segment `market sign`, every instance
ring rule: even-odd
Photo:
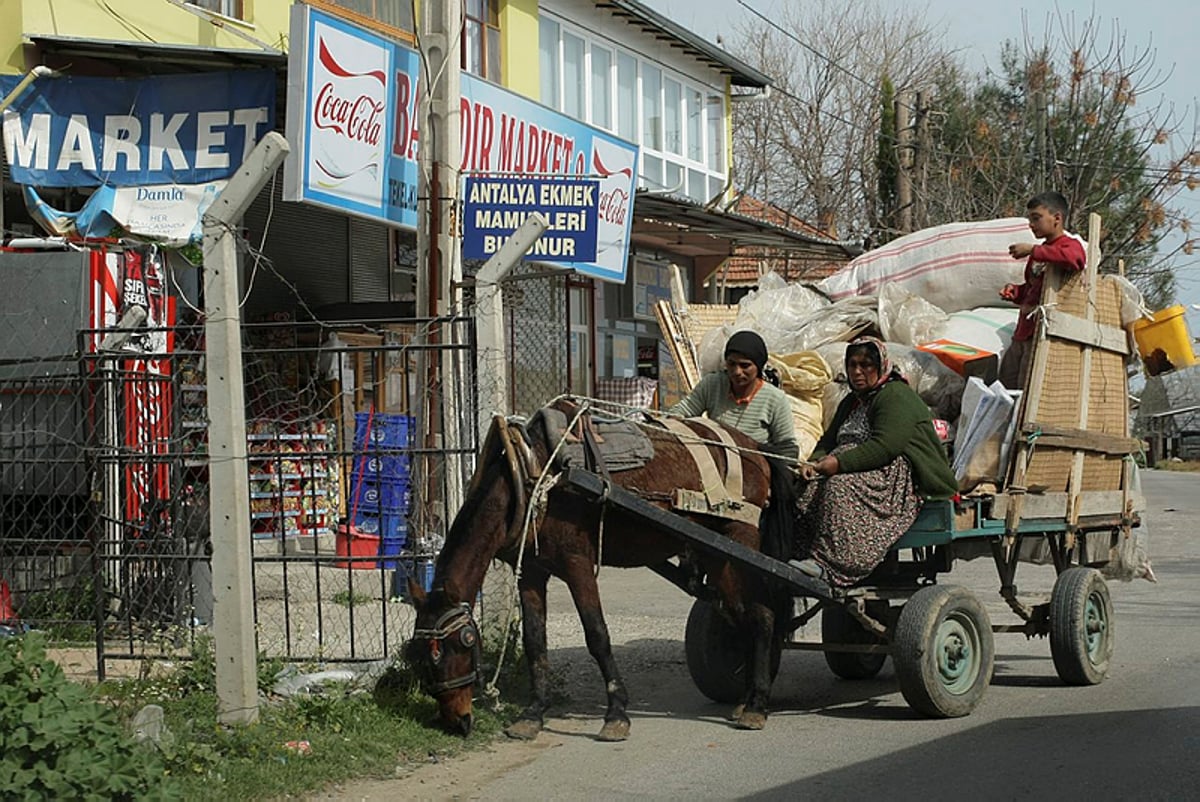
[[[596,260],[599,181],[592,179],[538,179],[507,177],[468,176],[465,182],[463,258],[486,259],[493,255],[532,212],[540,212],[550,225],[524,257],[528,260],[559,263],[590,262]]]
[[[419,53],[305,4],[292,5],[287,137],[294,147],[285,164],[284,197],[416,230],[417,226]],[[461,79],[460,126],[462,149],[461,171],[466,175],[596,179],[596,254],[591,260],[570,263],[580,274],[623,283],[630,237],[638,147],[465,72]]]
[[[264,134],[275,129],[275,73],[271,69],[158,76],[137,79],[82,77],[39,78],[2,113],[5,153],[15,183],[41,187],[194,185],[230,178]],[[22,76],[0,75],[0,97],[14,89]]]

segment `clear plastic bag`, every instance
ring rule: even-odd
[[[889,283],[880,288],[878,299],[878,312],[879,328],[885,341],[899,343],[910,346],[933,341],[943,337],[950,317],[937,306],[895,284]]]

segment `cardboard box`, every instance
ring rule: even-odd
[[[916,348],[934,354],[943,363],[959,374],[967,378],[974,376],[979,378],[986,384],[993,382],[998,377],[999,359],[997,354],[979,349],[972,346],[943,339],[917,345]]]

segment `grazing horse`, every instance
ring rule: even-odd
[[[511,737],[531,739],[541,730],[548,705],[549,678],[546,629],[546,596],[548,579],[555,575],[568,586],[585,632],[587,648],[599,666],[607,692],[607,707],[599,741],[620,741],[629,735],[628,694],[615,663],[597,586],[597,565],[629,567],[658,565],[687,550],[681,538],[650,529],[646,523],[614,508],[602,515],[600,506],[568,488],[551,485],[541,513],[533,483],[556,447],[542,430],[519,431],[498,416],[491,426],[462,507],[453,522],[435,567],[432,589],[427,596],[410,578],[410,596],[417,611],[414,635],[407,645],[406,658],[423,676],[426,690],[437,699],[441,721],[449,730],[466,734],[471,730],[472,686],[480,679],[478,630],[470,609],[493,558],[515,567],[520,560],[518,587],[522,612],[523,644],[530,671],[533,700],[507,732]],[[761,730],[782,639],[775,620],[785,618],[778,596],[761,577],[715,556],[692,555],[737,629],[749,633],[744,703],[734,710],[737,727]],[[644,425],[654,447],[654,457],[641,467],[612,473],[611,481],[668,510],[676,489],[704,490],[699,469],[681,439],[662,427]],[[744,501],[766,509],[772,489],[770,465],[754,441],[739,432],[727,429],[736,447],[705,444],[723,477],[729,460],[741,460]],[[784,539],[745,521],[689,512],[686,516],[744,545],[780,557]],[[700,423],[685,421],[698,442],[712,439]],[[553,403],[572,420],[580,407],[568,400]],[[512,441],[521,439],[529,447],[522,458]],[[530,504],[541,514],[531,514],[533,526],[525,527]],[[708,427],[727,428],[706,420]]]

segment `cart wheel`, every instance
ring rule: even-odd
[[[823,643],[827,645],[836,644],[882,644],[887,642],[869,632],[841,606],[829,605],[823,609],[821,627]],[[849,680],[870,679],[878,674],[886,661],[886,653],[871,654],[848,652],[825,651],[824,656],[828,666],[836,676]],[[888,605],[886,601],[867,602],[867,611],[872,617],[886,622]]]
[[[742,702],[746,693],[745,659],[747,644],[743,634],[731,625],[712,603],[698,599],[690,610],[685,633],[685,651],[688,670],[698,690],[712,701],[730,704]],[[771,677],[773,681],[779,669],[778,651],[772,650]]]
[[[901,610],[893,639],[893,658],[902,693],[911,708],[930,717],[958,717],[970,714],[981,700],[992,676],[994,659],[994,641],[989,618],[983,606],[967,589],[959,586],[931,586],[922,589],[912,596]]]
[[[1100,573],[1094,569],[1076,566],[1068,569],[1058,576],[1051,597],[1050,634],[1051,653],[1057,673],[1064,682],[1073,685],[1094,685],[1100,683],[1106,676],[1114,645],[1114,619],[1111,599],[1107,585]]]

